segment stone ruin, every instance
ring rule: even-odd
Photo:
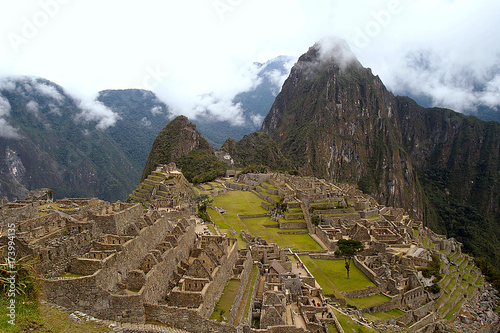
[[[365,251],[353,259],[355,264],[377,287],[350,293],[343,293],[345,297],[353,298],[365,297],[381,293],[389,297],[390,301],[363,309],[359,313],[387,312],[396,308],[406,314],[391,322],[405,328],[410,323],[414,323],[411,329],[426,327],[445,316],[438,315],[439,305],[435,300],[443,296],[444,290],[437,294],[430,293],[427,288],[433,284],[432,279],[423,277],[421,270],[430,266],[433,254],[437,254],[442,260],[441,272],[446,277],[456,270],[460,262],[449,262],[447,257],[464,258],[461,252],[462,244],[456,241],[434,233],[420,222],[413,220],[403,209],[381,206],[371,197],[349,185],[336,186],[319,179],[293,176],[282,174],[248,174],[239,178],[239,183],[225,183],[229,187],[251,191],[259,195],[259,186],[266,187],[261,183],[268,182],[275,187],[285,203],[293,203],[297,207],[301,207],[310,233],[316,235],[327,250],[332,252],[338,249],[337,242],[341,239],[354,239],[364,243]],[[267,257],[278,261],[283,258],[275,258],[277,252],[263,240],[257,238],[255,241],[262,250],[252,255],[263,263],[269,264]],[[274,324],[285,322],[280,305],[268,314]],[[319,216],[320,224],[316,226],[311,223],[311,215]],[[314,254],[314,257],[334,259],[333,254]],[[422,238],[430,239],[430,250],[422,246]],[[243,237],[248,243],[252,239],[243,233]],[[474,286],[480,274],[468,285]],[[359,322],[366,321],[363,317],[358,317]],[[473,266],[473,260],[465,258]],[[278,304],[277,298],[273,296],[274,302]],[[478,293],[477,288],[472,297]],[[478,273],[477,267],[474,272]],[[268,320],[266,316],[264,323]]]
[[[0,208],[0,226],[3,236],[0,240],[0,250],[4,255],[7,250],[6,230],[15,223],[16,235],[16,250],[20,256],[30,255],[37,259],[43,288],[43,299],[50,303],[98,317],[124,323],[156,322],[193,332],[277,332],[323,332],[326,324],[340,325],[335,317],[330,315],[332,304],[345,303],[345,299],[326,298],[314,277],[302,264],[299,255],[241,231],[248,249],[239,249],[236,239],[208,232],[202,221],[194,215],[196,206],[191,199],[193,194],[175,165],[158,166],[153,175],[154,185],[145,183],[149,191],[142,200],[110,203],[94,198],[53,200],[52,192],[45,189],[33,192],[27,200],[4,203]],[[449,276],[463,261],[460,243],[433,232],[408,216],[403,210],[380,205],[372,198],[350,187],[338,187],[323,180],[279,174],[245,174],[236,182],[226,183],[226,191],[234,188],[258,192],[257,186],[267,181],[277,188],[271,193],[281,196],[289,209],[301,210],[308,232],[316,237],[326,250],[309,254],[314,258],[335,259],[333,255],[339,239],[353,239],[361,241],[366,248],[353,262],[376,286],[353,292],[344,292],[343,297],[356,298],[382,294],[390,298],[388,302],[358,310],[349,314],[360,324],[369,325],[362,315],[399,309],[405,313],[392,323],[413,330],[424,328],[440,318],[435,300],[443,294],[433,295],[427,289],[432,282],[422,276],[420,269],[430,266],[433,254],[438,253],[445,264],[440,271]],[[240,281],[241,287],[225,324],[208,320],[229,279]],[[249,282],[255,266],[258,272],[247,318],[242,318],[240,310],[245,301],[245,287]],[[422,246],[422,238],[429,239],[430,250]],[[315,226],[311,220],[312,215],[318,216],[321,222]],[[146,199],[153,200],[155,207],[144,205]]]

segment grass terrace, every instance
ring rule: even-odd
[[[306,255],[300,256],[301,259],[311,272],[314,275],[312,270],[324,273],[332,283],[337,287],[339,291],[349,291],[365,289],[366,287],[371,286],[375,287],[372,281],[367,278],[354,264],[351,264],[350,273],[350,278],[346,279],[346,271],[344,265],[344,260],[313,259]]]
[[[376,305],[377,305],[390,301],[390,298],[386,296],[381,294],[377,294],[377,295],[367,297],[359,298],[352,298],[348,299],[348,303],[355,306],[359,309],[362,309]]]
[[[267,214],[269,212],[260,205],[264,201],[253,193],[246,191],[228,191],[226,195],[213,198],[213,205],[225,208],[225,213],[221,214],[209,208],[208,212],[212,220],[216,225],[221,233],[226,233],[237,238],[240,248],[245,248],[246,245],[241,237],[241,230],[248,232],[255,236],[259,236],[271,243],[276,243],[281,247],[291,247],[300,250],[322,250],[321,246],[307,234],[282,234],[286,230],[279,229],[279,224],[268,217],[248,218],[242,219],[238,217],[238,214],[245,215]],[[308,229],[287,229],[286,232],[303,231]]]
[[[372,321],[379,320],[383,320],[381,321],[387,320],[393,318],[397,318],[406,313],[402,311],[397,309],[395,309],[390,311],[384,312],[379,312],[371,314],[371,315],[364,313],[365,318],[366,318]]]
[[[45,304],[39,304],[37,301],[25,299],[24,297],[19,296],[16,301],[16,309],[15,326],[7,322],[11,319],[6,315],[11,311],[7,308],[9,300],[2,296],[0,299],[0,332],[7,333],[36,332],[44,333],[55,332],[88,333],[106,333],[110,330],[106,325],[93,322],[82,319],[82,323],[78,323],[69,317],[70,312],[62,311],[51,307]]]
[[[339,333],[339,332],[334,324],[329,324],[331,323],[327,324],[328,329],[330,333]]]
[[[277,202],[280,202],[281,198],[279,195],[275,195],[268,192],[267,188],[266,188],[262,186],[257,186],[262,192],[265,195],[269,197]]]
[[[245,307],[243,312],[243,316],[241,317],[241,321],[245,321],[243,320],[248,317],[250,309],[253,291],[256,280],[258,276],[258,268],[254,265],[251,278],[248,283],[247,288],[245,292],[247,296],[247,301],[246,299]]]
[[[218,196],[213,198],[214,202],[213,203],[214,205],[223,207],[226,211],[226,215],[232,215],[236,216],[238,214],[246,215],[257,214],[264,214],[268,212],[266,209],[261,206],[262,199],[255,195],[254,193],[246,191],[229,191],[223,196]]]
[[[302,255],[300,258],[323,289],[324,295],[332,295],[337,298],[343,298],[345,297],[339,292],[344,291],[361,290],[369,286],[375,286],[358,268],[351,264],[350,279],[346,279],[346,273],[343,260],[312,259],[307,255]]]
[[[334,313],[338,320],[344,331],[344,332],[363,333],[376,333],[377,331],[371,328],[363,326],[357,325],[350,317],[343,314],[342,314],[335,309],[333,309]]]
[[[233,304],[239,289],[241,282],[236,280],[229,280],[227,284],[224,289],[223,293],[216,305],[210,319],[214,319],[220,322],[228,322],[222,317],[228,318],[232,305]]]
[[[290,223],[305,222],[305,219],[288,220],[282,218],[278,218],[279,222],[282,223],[287,224],[285,223]]]
[[[274,190],[278,190],[278,188],[270,183],[271,182],[266,181],[262,183],[268,188]]]

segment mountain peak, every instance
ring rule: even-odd
[[[362,67],[361,65],[345,40],[337,37],[327,37],[314,44],[304,55],[299,58],[299,62],[309,62],[317,65],[330,64],[335,64],[344,70],[348,66],[354,64],[357,66]]]
[[[176,162],[182,157],[195,150],[204,150],[214,155],[214,150],[196,129],[196,125],[189,122],[187,117],[180,115],[168,123],[160,132],[157,136],[153,144],[141,178],[144,179],[155,169],[158,164],[168,164],[172,162]]]

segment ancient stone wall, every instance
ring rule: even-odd
[[[403,294],[402,299],[402,305],[406,306],[407,308],[412,309],[421,304],[427,299],[427,295],[424,290],[421,286],[413,289]]]
[[[188,260],[190,252],[193,249],[196,236],[193,226],[186,228],[186,233],[177,240],[177,246],[166,251],[161,256],[162,260],[150,271],[146,274],[146,282],[142,291],[144,297],[144,301],[147,302],[154,303],[160,300],[165,294],[168,288],[168,281],[172,279],[173,274],[178,262],[182,260]]]
[[[284,222],[280,221],[279,224],[279,228],[282,229],[303,229],[307,228],[307,224],[304,220],[304,222]]]
[[[433,301],[431,301],[420,307],[414,310],[413,309],[413,314],[415,317],[417,321],[421,319],[426,316],[429,312],[434,310],[434,306],[435,302]]]
[[[230,182],[225,182],[225,186],[230,189],[242,191],[251,191],[255,190],[256,186],[251,186],[246,184],[242,184]]]
[[[251,252],[247,250],[243,267],[243,271],[241,272],[240,277],[241,284],[232,306],[230,310],[229,319],[228,318],[229,323],[233,323],[236,325],[239,323],[235,323],[236,316],[239,308],[242,301],[244,302],[246,299],[245,291],[253,270],[253,262]]]
[[[367,313],[371,314],[379,312],[385,312],[390,311],[398,307],[400,303],[399,300],[400,300],[400,296],[395,296],[393,299],[387,302],[365,308],[361,310],[363,313]]]
[[[189,291],[183,290],[173,290],[170,294],[170,304],[180,308],[198,308],[202,304],[204,300],[203,293],[206,292],[206,288],[208,288],[208,285],[205,285],[204,290],[200,292]]]
[[[43,245],[35,246],[40,264],[36,266],[39,273],[47,277],[53,277],[58,276],[67,270],[70,266],[72,258],[80,257],[89,251],[92,245],[92,241],[96,236],[90,229],[79,233],[64,236],[64,230],[61,230],[54,235],[54,240],[53,244],[47,246]],[[38,242],[43,244],[45,240],[41,239]]]
[[[266,217],[268,216],[267,212],[266,214],[259,214],[247,215],[237,214],[238,217],[242,219],[249,218],[259,218]]]
[[[91,276],[77,278],[59,279],[43,279],[42,284],[44,292],[41,297],[49,303],[56,304],[67,308],[81,311],[103,319],[115,319],[116,315],[112,307],[110,292],[103,289],[99,286],[97,273]]]
[[[66,220],[61,217],[60,215],[55,212],[52,212],[44,216],[39,217],[37,212],[37,216],[24,221],[21,223],[17,223],[17,236],[23,239],[28,242],[38,239],[48,234],[60,229],[64,228],[66,225]]]
[[[73,258],[71,262],[70,271],[71,273],[81,275],[92,275],[100,269],[102,268],[102,261],[98,259],[78,258]]]
[[[245,318],[246,323],[250,324],[252,321],[254,305],[256,298],[260,281],[263,275],[262,275],[264,271],[261,264],[257,262],[257,267],[259,268],[255,282],[254,282],[252,295],[250,295],[251,299],[251,303],[249,312],[247,318]]]
[[[320,228],[315,228],[315,230],[316,234],[321,241],[326,245],[328,249],[332,251],[336,251],[338,249],[337,242],[336,240],[331,239],[326,231]]]
[[[298,328],[294,326],[280,325],[268,327],[267,329],[255,329],[245,325],[245,326],[242,327],[242,332],[245,333],[303,333],[306,331],[302,328]]]
[[[205,293],[203,303],[198,309],[198,313],[204,318],[209,318],[212,313],[214,308],[222,293],[227,282],[232,275],[234,266],[238,258],[238,245],[235,241],[229,251],[226,259],[222,260],[221,265],[215,273],[213,277],[213,281],[208,286],[207,292]]]
[[[119,322],[140,323],[144,323],[144,317],[143,300],[142,295],[138,294],[133,295],[110,295],[109,299],[110,301],[110,308],[109,315],[111,319]]]
[[[322,220],[323,221],[329,224],[330,224],[336,220],[336,219],[341,218],[341,220],[350,222],[353,221],[359,220],[361,218],[358,212],[357,214],[341,215],[320,215],[320,216]]]
[[[347,298],[360,298],[372,296],[380,293],[380,292],[379,288],[371,286],[368,287],[360,290],[346,291],[341,292],[341,294]]]
[[[26,203],[20,203],[12,202],[2,206],[0,206],[0,232],[4,232],[9,224],[19,224],[19,221],[22,221],[38,217],[38,202]]]
[[[356,267],[362,271],[373,283],[383,291],[385,289],[381,286],[380,281],[375,273],[362,262],[356,257],[355,258],[354,256],[353,261]]]
[[[266,181],[268,181],[273,177],[273,173],[261,174],[262,173],[257,174],[253,173],[248,173],[241,176],[240,177],[240,181],[244,182],[244,183],[252,185],[257,186]]]
[[[314,210],[314,214],[315,213],[319,215],[334,215],[349,214],[355,213],[355,212],[354,208],[351,208],[347,209],[334,209],[318,210]]]
[[[436,317],[433,312],[429,314],[409,327],[409,331],[413,332],[417,331],[426,326],[436,321]]]
[[[410,312],[407,312],[403,315],[400,316],[396,318],[396,322],[401,326],[406,326],[412,322],[414,318],[413,315],[412,311],[408,311]]]
[[[157,247],[169,233],[171,229],[171,223],[165,218],[160,218],[154,224],[142,230],[140,235],[125,243],[122,251],[111,257],[105,259],[100,275],[104,288],[112,290],[119,283],[123,282],[127,275],[128,271],[137,269],[141,264],[142,260],[149,252]],[[189,227],[188,237],[194,233],[193,227]]]
[[[273,209],[274,207],[273,205],[265,201],[262,201],[261,204],[261,206],[265,209],[269,211]]]
[[[278,234],[291,234],[295,235],[302,234],[308,234],[308,231],[306,230],[297,230],[295,231],[277,231]]]
[[[142,258],[152,250],[160,243],[171,228],[169,220],[161,218],[153,225],[142,230],[140,235],[130,240],[123,245],[123,250],[102,260],[102,269],[91,276],[81,278],[44,280],[44,293],[43,298],[49,302],[94,315],[100,318],[133,322],[142,322],[143,314],[141,304],[142,304],[143,294],[112,296],[113,292],[116,288],[117,284],[125,282],[129,272],[139,267]],[[194,226],[189,226],[179,240],[181,244],[183,237],[195,239]],[[163,280],[151,278],[150,283],[153,290],[155,281],[158,288],[163,288]],[[181,255],[183,251],[177,251],[176,256]]]
[[[367,209],[359,212],[361,218],[366,219],[372,218],[378,215],[379,215],[379,210],[376,208],[370,208],[372,209]]]
[[[144,303],[144,312],[146,321],[155,321],[169,325],[173,327],[183,329],[190,332],[209,333],[213,332],[226,333],[237,333],[238,331],[236,327],[231,325],[215,321],[209,320],[201,316],[196,310],[183,308],[169,307],[164,305],[160,305],[148,303]]]
[[[111,211],[107,214],[103,215],[95,215],[91,218],[96,222],[96,226],[101,233],[111,234],[118,235],[135,235],[130,233],[130,229],[135,222],[143,218],[143,211],[142,204],[138,203],[130,207],[124,206],[128,207],[120,211],[116,212]]]
[[[285,219],[288,220],[297,220],[304,219],[304,214],[285,214]]]

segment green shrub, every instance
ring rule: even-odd
[[[438,294],[441,290],[441,288],[438,284],[434,284],[428,288],[429,291],[434,294]]]

